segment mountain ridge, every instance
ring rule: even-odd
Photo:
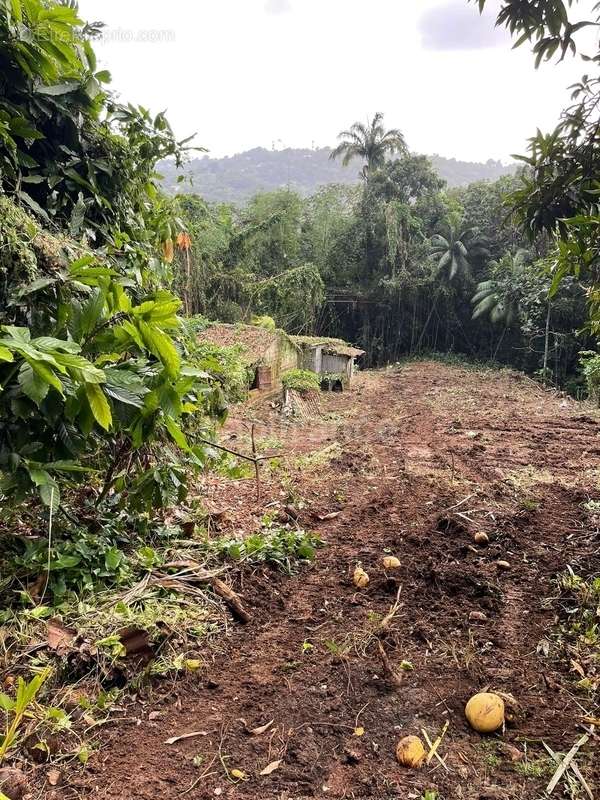
[[[213,202],[223,202],[242,204],[258,192],[288,187],[304,196],[312,195],[320,186],[334,183],[348,185],[359,183],[359,162],[343,167],[341,162],[329,159],[331,148],[289,148],[281,150],[269,150],[260,146],[234,155],[221,158],[204,157],[191,159],[179,172],[172,161],[161,161],[158,166],[164,188],[170,193],[194,192]],[[437,154],[429,157],[438,174],[447,181],[449,187],[460,186],[482,180],[495,180],[504,175],[514,174],[517,164],[506,165],[492,159],[484,163],[463,161],[444,157]],[[178,182],[178,175],[184,175],[185,181]]]

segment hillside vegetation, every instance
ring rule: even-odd
[[[330,159],[331,148],[325,148],[305,149],[288,148],[281,150],[272,150],[257,148],[228,157],[218,158],[207,156],[191,159],[179,168],[171,161],[162,161],[158,165],[163,187],[170,193],[191,191],[211,202],[243,205],[256,193],[288,188],[304,197],[314,194],[325,184],[357,185],[361,163],[356,160],[348,170]],[[470,183],[486,180],[492,181],[506,175],[514,174],[517,167],[489,159],[486,163],[468,162],[435,155],[429,157],[435,171],[451,187],[464,186]],[[185,176],[185,183],[177,183],[180,176]]]

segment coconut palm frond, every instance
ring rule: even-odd
[[[367,124],[356,122],[347,130],[341,132],[338,137],[340,143],[330,154],[331,159],[342,158],[343,165],[347,166],[353,158],[362,158],[366,163],[363,169],[363,175],[366,179],[373,170],[383,165],[387,154],[406,151],[406,143],[403,135],[397,128],[386,131],[383,125],[383,116],[382,112],[377,112]]]
[[[487,314],[498,305],[498,298],[495,292],[493,292],[480,300],[473,312],[472,318],[476,319],[483,315]]]
[[[495,261],[490,264],[490,270],[493,277],[478,284],[476,292],[471,301],[474,306],[473,319],[487,315],[493,324],[501,323],[507,328],[512,326],[519,320],[521,288],[522,284],[521,275],[530,253],[522,249],[513,254],[507,254],[499,262]]]

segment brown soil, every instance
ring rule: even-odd
[[[195,679],[155,687],[150,699],[141,697],[127,709],[126,718],[109,726],[84,773],[71,775],[71,788],[96,800],[179,798],[420,798],[426,789],[437,790],[442,798],[540,798],[549,776],[522,774],[500,743],[527,750],[530,761],[546,756],[541,740],[564,754],[582,734],[581,714],[593,712],[589,695],[577,694],[568,660],[560,659],[552,631],[556,621],[556,577],[569,566],[581,575],[599,574],[600,538],[582,504],[600,496],[600,428],[591,411],[514,373],[474,372],[435,363],[420,363],[398,370],[361,374],[352,392],[324,397],[320,421],[284,426],[269,405],[247,409],[229,423],[223,442],[244,446],[249,417],[259,420],[258,432],[267,452],[278,439],[286,468],[264,476],[262,501],[256,502],[254,482],[210,478],[205,488],[208,506],[217,512],[221,532],[251,531],[274,502],[298,508],[302,526],[318,531],[326,543],[313,565],[291,578],[269,569],[244,572],[236,585],[255,620],[248,627],[234,624],[210,667]],[[514,695],[521,707],[502,735],[483,737],[471,731],[462,714],[467,698],[486,687]],[[433,741],[447,720],[450,726],[439,751],[447,768],[434,759],[419,772],[400,767],[393,756],[398,738],[426,730]],[[381,640],[390,663],[403,680],[399,687],[385,674],[374,631],[399,595],[399,607]],[[591,787],[599,777],[592,739],[577,760]],[[357,591],[350,577],[358,561],[371,576],[368,589]],[[380,562],[387,552],[399,557],[402,568],[386,576]],[[167,746],[166,738],[200,730],[206,734]],[[473,546],[476,531],[488,532],[489,547]],[[247,731],[272,721],[269,730],[257,736]],[[281,762],[269,775],[258,774],[274,761]],[[483,612],[488,621],[469,619],[471,612]],[[242,770],[247,778],[237,781],[230,770]],[[497,560],[509,561],[511,569],[499,569]],[[318,519],[339,510],[334,519]],[[549,654],[538,644],[550,642]]]

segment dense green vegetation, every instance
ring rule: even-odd
[[[175,473],[177,457],[164,459],[165,452],[180,450],[191,463],[202,463],[202,451],[194,451],[183,431],[187,419],[211,418],[222,403],[207,374],[185,360],[185,333],[177,316],[181,301],[167,289],[176,222],[168,203],[161,198],[154,179],[154,164],[162,154],[182,155],[163,116],[152,119],[144,109],[118,106],[103,86],[110,79],[108,73],[97,73],[90,38],[94,33],[79,20],[74,7],[34,0],[22,4],[14,0],[0,12],[0,54],[3,88],[0,96],[2,204],[0,282],[0,462],[3,496],[19,501],[36,487],[43,502],[52,509],[60,508],[59,476],[99,473],[98,505],[117,486],[124,467],[130,482],[122,500],[152,506],[162,495],[157,485],[171,482],[171,494],[181,494],[181,480]],[[25,213],[32,212],[47,230]],[[162,459],[156,463],[159,442]]]
[[[226,413],[226,399],[238,397],[246,377],[237,354],[207,352],[196,345],[196,325],[178,317],[182,302],[171,290],[174,240],[182,231],[171,202],[160,194],[154,170],[157,159],[168,154],[178,160],[183,152],[162,115],[153,118],[146,110],[118,104],[106,87],[111,76],[96,69],[92,40],[96,32],[79,20],[75,6],[41,0],[11,1],[0,7],[0,480],[0,574],[0,592],[4,618],[10,618],[14,607],[37,605],[36,581],[44,577],[42,599],[60,601],[110,585],[132,582],[143,564],[134,553],[160,529],[159,513],[185,499],[193,472],[221,459],[209,446],[213,430]]]
[[[577,281],[566,280],[549,303],[551,241],[543,232],[530,241],[504,205],[506,197],[522,185],[519,177],[505,177],[493,183],[481,182],[457,190],[445,187],[426,158],[407,153],[372,170],[359,188],[331,184],[305,200],[289,189],[257,195],[244,209],[209,204],[195,195],[177,199],[192,239],[190,255],[194,267],[192,311],[233,323],[255,314],[271,314],[288,331],[342,337],[367,351],[367,364],[376,365],[430,350],[451,351],[480,359],[495,358],[562,384],[578,382],[578,351],[590,348],[590,336],[577,333],[586,321],[586,294]],[[188,253],[178,258],[183,269]]]
[[[184,474],[206,465],[206,442],[215,423],[223,417],[226,398],[242,399],[247,375],[235,352],[197,344],[197,334],[207,318],[231,322],[269,319],[289,332],[338,337],[354,342],[366,351],[365,365],[378,365],[416,354],[439,351],[497,360],[540,375],[544,381],[597,393],[595,341],[599,328],[595,106],[598,84],[587,77],[575,91],[576,102],[552,135],[536,135],[520,175],[449,188],[426,157],[411,153],[400,130],[386,128],[382,114],[343,131],[328,163],[341,162],[350,173],[362,166],[358,185],[328,184],[307,198],[289,188],[255,194],[244,207],[211,203],[192,193],[169,199],[161,193],[155,168],[162,158],[181,164],[187,142],[177,142],[164,116],[118,103],[107,87],[111,75],[97,69],[92,43],[97,30],[79,20],[75,6],[45,0],[9,1],[0,12],[0,175],[2,220],[0,224],[0,465],[3,497],[14,505],[34,492],[50,510],[62,509],[63,486],[76,495],[79,483],[94,483],[94,508],[110,500],[122,510],[161,507],[186,494]],[[538,60],[575,49],[574,37],[583,26],[569,23],[561,3],[546,3],[530,13],[508,3],[498,19],[534,42]],[[182,324],[178,312],[200,319]]]

